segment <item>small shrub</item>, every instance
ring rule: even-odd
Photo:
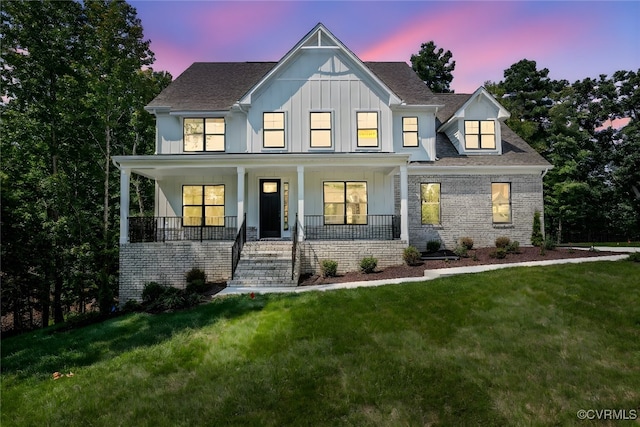
[[[626,259],[629,261],[636,262],[640,263],[640,252],[635,252],[628,255],[630,256]]]
[[[323,277],[333,277],[337,276],[337,266],[338,266],[337,262],[336,262],[332,260],[323,260],[321,263],[321,270]]]
[[[405,248],[403,252],[403,259],[406,264],[410,266],[417,265],[421,264],[421,255],[417,248],[413,246],[408,246],[410,247]]]
[[[503,259],[506,258],[507,252],[506,248],[502,247],[500,247],[490,253],[490,257],[499,259]]]
[[[166,287],[156,282],[149,282],[144,285],[142,293],[142,299],[144,303],[149,303],[158,299],[164,292]]]
[[[556,242],[555,241],[551,236],[547,236],[547,237],[544,241],[544,246],[545,250],[555,250],[556,246]]]
[[[532,231],[531,240],[531,244],[537,247],[542,246],[544,240],[541,229],[541,215],[539,211],[535,211],[534,215]]]
[[[458,245],[453,251],[457,256],[465,258],[468,257],[468,248],[464,245]]]
[[[197,268],[193,268],[185,274],[187,283],[192,283],[197,281],[201,281],[202,283],[206,282],[206,273],[201,269]]]
[[[377,259],[373,257],[366,257],[361,260],[360,265],[361,271],[365,273],[365,274],[369,274],[374,272],[377,266]]]
[[[122,306],[122,311],[127,312],[137,312],[142,310],[143,308],[141,304],[138,301],[134,300],[129,300]]]
[[[439,250],[441,246],[441,242],[438,240],[429,240],[426,245],[426,248],[428,252],[435,252]]]
[[[473,261],[479,261],[479,259],[476,253],[474,251],[472,258]]]
[[[497,239],[496,237],[495,244],[496,248],[499,248],[506,249],[507,247],[510,243],[510,238],[506,237],[498,237]]]
[[[521,253],[519,247],[519,242],[517,241],[512,241],[514,242],[510,242],[506,247],[507,253],[513,254],[517,254]]]
[[[472,238],[468,237],[463,237],[459,239],[459,241],[460,245],[464,247],[468,250],[470,250],[473,248],[474,242]]]

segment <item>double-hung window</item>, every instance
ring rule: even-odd
[[[403,144],[404,147],[418,147],[419,143],[418,134],[418,117],[403,117],[402,120]]]
[[[183,126],[184,134],[184,152],[190,152],[221,151],[225,151],[225,118],[185,118]]]
[[[499,224],[512,223],[511,197],[511,183],[492,183],[491,187],[492,203],[492,209],[493,223]]]
[[[357,112],[357,147],[379,147],[379,141],[378,112]]]
[[[265,112],[263,115],[263,146],[266,148],[285,148],[285,117],[284,112]]]
[[[496,149],[496,141],[495,122],[492,120],[467,120],[464,122],[465,130],[465,148],[473,150],[476,149]]]
[[[224,226],[225,205],[224,185],[183,185],[183,226]]]
[[[367,224],[367,182],[343,182],[331,181],[329,182],[324,182],[323,188],[324,204],[324,224]]]
[[[421,197],[421,223],[424,225],[436,225],[441,223],[441,216],[440,197],[441,183],[420,183]]]
[[[313,148],[332,148],[332,139],[331,120],[332,122],[331,112],[310,112],[310,146]]]

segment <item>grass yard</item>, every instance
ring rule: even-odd
[[[579,410],[637,410],[640,417],[640,263],[622,261],[499,270],[480,274],[452,277],[421,283],[303,294],[227,297],[188,311],[160,315],[132,314],[78,330],[54,333],[42,331],[2,340],[1,426],[157,426],[240,425],[272,426],[401,425],[637,425],[638,421],[581,421],[576,415]],[[75,375],[53,380],[53,372]]]

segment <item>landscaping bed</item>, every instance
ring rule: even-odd
[[[519,247],[519,253],[513,254],[508,254],[502,260],[491,255],[497,248],[481,248],[468,251],[468,256],[457,260],[424,260],[421,264],[413,266],[401,265],[376,270],[373,274],[366,274],[359,272],[350,272],[333,277],[323,277],[319,275],[308,275],[301,277],[300,286],[318,285],[359,281],[390,279],[406,277],[417,277],[424,276],[424,270],[492,264],[502,264],[562,259],[614,255],[619,253],[600,251],[579,250],[567,248],[557,248],[553,250],[547,250],[542,256],[538,247]]]

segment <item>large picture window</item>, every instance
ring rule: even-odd
[[[492,197],[492,203],[493,223],[512,223],[511,200],[511,183],[492,183],[491,191]]]
[[[419,143],[418,136],[418,117],[402,117],[403,143],[403,147],[418,147]]]
[[[421,197],[421,223],[424,225],[435,225],[441,223],[441,212],[440,201],[441,183],[420,183]]]
[[[378,112],[357,112],[357,147],[378,147],[379,143],[378,132],[379,132],[378,125]]]
[[[314,148],[332,148],[331,112],[310,112],[310,146]]]
[[[265,148],[285,148],[285,119],[284,112],[265,112],[263,115],[263,144]]]
[[[367,224],[367,182],[332,182],[324,182],[323,197],[324,195],[324,224]]]
[[[492,120],[465,120],[465,149],[495,149],[496,145],[495,122]]]
[[[225,201],[224,192],[224,185],[183,185],[183,226],[224,226],[225,214],[224,205]]]
[[[225,151],[225,118],[185,118],[183,127],[184,133],[184,152]]]

